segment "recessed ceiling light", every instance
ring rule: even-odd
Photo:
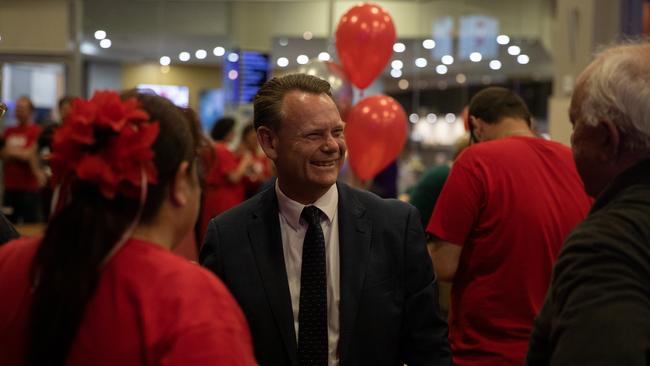
[[[307,55],[301,54],[296,59],[297,63],[303,65],[308,63],[309,61],[309,59]]]
[[[502,34],[502,35],[497,36],[496,40],[498,44],[503,45],[505,45],[509,43],[510,41],[510,37]]]
[[[171,58],[167,56],[162,56],[160,59],[160,63],[162,66],[166,66],[170,65],[171,61]]]
[[[482,54],[478,52],[472,52],[469,56],[470,60],[473,62],[480,62],[482,59]]]
[[[288,66],[289,62],[288,58],[284,57],[279,57],[276,62],[279,67],[283,68],[287,66]]]
[[[394,78],[400,78],[402,75],[402,71],[398,69],[392,69],[390,73],[390,75]]]
[[[198,59],[205,59],[207,56],[207,51],[202,49],[200,49],[195,52],[195,57]]]
[[[453,56],[449,55],[445,55],[441,57],[441,62],[446,65],[450,65],[453,64],[454,60]]]
[[[393,47],[394,52],[401,53],[405,51],[405,46],[403,43],[399,42],[398,42],[394,44]]]
[[[436,44],[434,40],[430,39],[425,39],[422,44],[425,49],[431,49],[435,48]]]
[[[493,70],[497,70],[501,69],[502,65],[502,63],[498,60],[491,60],[489,63],[489,67]]]
[[[183,62],[190,60],[191,56],[189,52],[186,52],[184,51],[179,53],[179,60]]]
[[[331,58],[330,54],[326,52],[321,52],[320,54],[319,52],[318,59],[321,61],[329,61]]]
[[[112,43],[110,39],[106,38],[105,38],[100,41],[100,47],[106,49],[111,47]]]
[[[94,34],[95,39],[100,40],[102,40],[106,38],[107,34],[105,31],[101,30],[96,30]]]
[[[528,64],[530,60],[529,56],[525,54],[521,54],[517,56],[517,62],[520,64]]]
[[[415,65],[420,68],[426,67],[427,65],[427,60],[424,58],[417,58],[415,61]]]
[[[448,71],[448,67],[444,65],[437,65],[436,67],[436,71],[437,73],[443,75],[441,74],[446,74]]]
[[[521,50],[520,47],[519,47],[515,45],[511,45],[510,47],[509,45],[507,52],[511,55],[515,56],[520,54]]]
[[[220,46],[218,46],[213,49],[213,54],[218,57],[223,56],[225,53],[225,48]]]
[[[236,52],[232,52],[228,54],[227,59],[229,62],[233,62],[233,63],[238,61],[239,60],[239,56]]]

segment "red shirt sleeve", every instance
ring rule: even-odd
[[[475,164],[474,154],[467,150],[455,163],[437,201],[426,231],[431,235],[441,240],[462,246],[477,222],[485,195],[483,180],[479,177],[481,170],[476,168],[479,164]]]

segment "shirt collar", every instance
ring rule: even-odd
[[[614,178],[612,181],[597,197],[591,208],[590,213],[596,212],[613,200],[624,190],[629,187],[636,184],[650,184],[650,158],[639,162]]]
[[[302,211],[306,206],[286,196],[279,187],[278,181],[276,178],[275,189],[278,200],[278,204],[280,213],[294,230],[298,230],[300,226],[300,218]],[[335,183],[328,190],[328,191],[312,204],[321,210],[325,215],[330,224],[335,216],[338,204],[338,191]]]

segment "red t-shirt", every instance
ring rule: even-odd
[[[201,215],[200,224],[202,236],[206,232],[209,221],[216,216],[225,211],[237,205],[245,200],[246,188],[244,181],[233,183],[228,180],[227,176],[232,172],[236,170],[239,165],[240,159],[234,152],[230,151],[226,145],[222,143],[215,143],[214,148],[215,158],[206,177],[206,186],[203,193],[204,198]]]
[[[72,345],[66,365],[255,365],[250,333],[243,314],[226,288],[214,275],[197,265],[183,259],[155,244],[133,239],[127,242],[108,263],[103,271],[94,296],[88,304],[76,338]],[[39,240],[22,238],[0,247],[0,292],[2,296],[0,303],[0,365],[25,365],[24,352],[30,352],[25,348],[27,319],[31,301],[29,271]]]
[[[591,204],[576,170],[570,149],[558,143],[531,137],[511,137],[477,144],[466,149],[455,163],[441,193],[426,231],[441,240],[463,246],[452,289],[449,325],[450,344],[455,365],[523,365],[534,318],[542,305],[551,277],[552,268],[565,237],[586,215]]]
[[[29,163],[23,161],[11,160],[5,160],[4,165],[4,177],[5,189],[12,190],[35,192],[39,190],[38,182],[31,169]],[[41,132],[41,127],[32,123],[9,127],[4,131],[5,146],[11,147],[26,148],[31,147],[37,140]]]

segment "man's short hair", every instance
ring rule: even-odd
[[[650,64],[647,60],[650,56],[650,43],[643,41],[614,46],[604,50],[580,77],[577,82],[577,88],[581,88],[584,96],[580,108],[580,112],[587,124],[595,126],[603,120],[614,122],[622,135],[622,146],[630,151],[650,149],[650,71]]]
[[[254,116],[253,121],[256,130],[263,125],[276,131],[280,128],[283,116],[281,114],[283,98],[288,93],[295,90],[315,94],[325,94],[332,98],[330,84],[326,81],[317,77],[305,74],[290,74],[282,77],[275,77],[265,83],[259,90],[254,99]]]
[[[518,118],[524,120],[531,126],[532,117],[524,101],[517,94],[510,90],[502,87],[489,87],[480,91],[471,99],[469,107],[469,116],[481,119],[489,124],[495,124],[504,118]]]

